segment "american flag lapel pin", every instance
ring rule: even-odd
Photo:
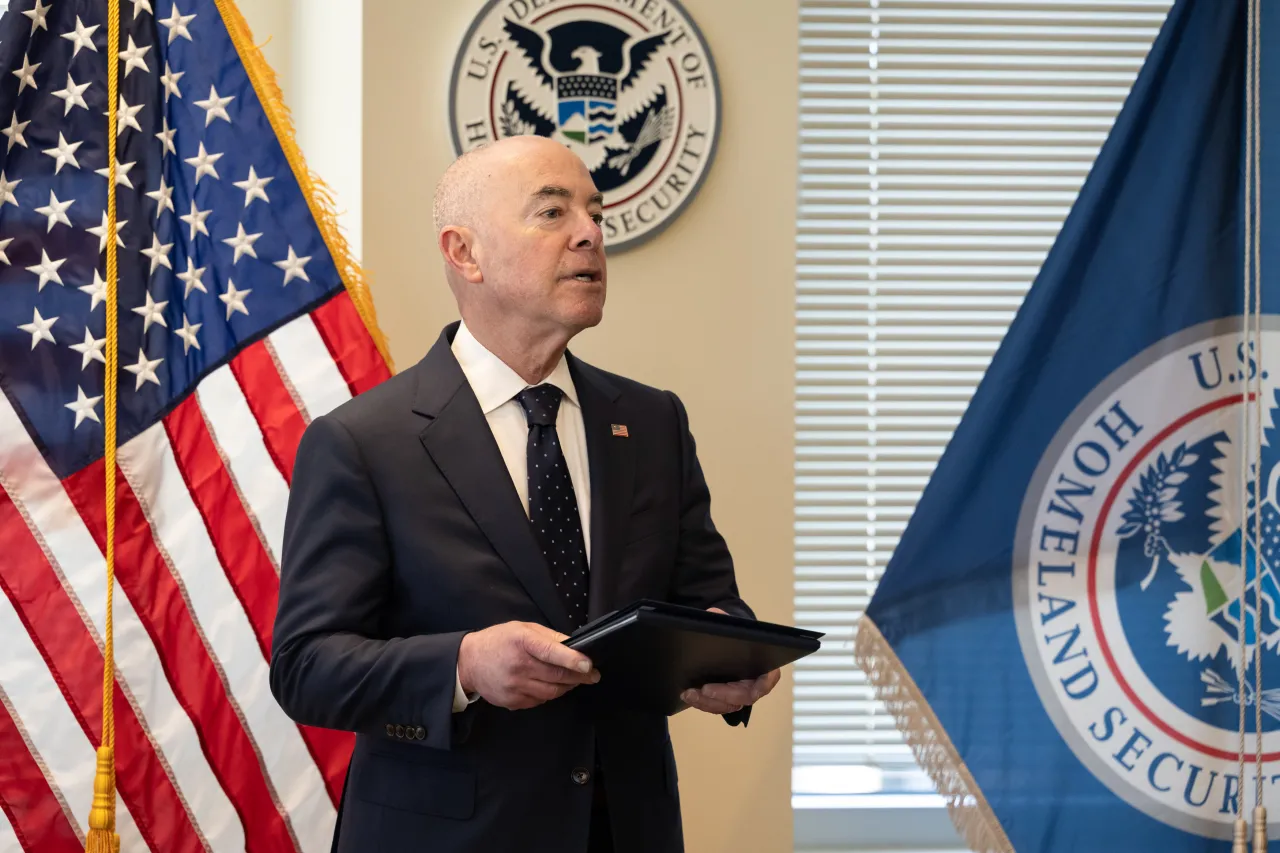
[[[611,424],[611,431],[613,436],[625,438],[629,437],[629,432],[627,426],[624,424]]]

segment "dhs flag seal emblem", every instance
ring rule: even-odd
[[[1280,174],[1256,141],[1280,138],[1280,62],[1257,62],[1261,44],[1280,43],[1280,15],[1261,16],[1258,0],[1176,0],[1073,207],[926,486],[857,628],[853,653],[937,788],[970,850],[1006,853],[1226,852],[1258,830],[1280,838],[1280,313]]]
[[[1042,702],[1071,751],[1115,794],[1158,820],[1207,837],[1228,837],[1241,800],[1251,808],[1253,779],[1237,773],[1240,710],[1245,709],[1245,750],[1251,766],[1260,744],[1265,761],[1280,758],[1280,476],[1280,398],[1270,376],[1280,361],[1280,318],[1269,316],[1257,350],[1267,355],[1266,365],[1241,343],[1241,318],[1225,318],[1172,335],[1122,366],[1081,403],[1050,446],[1027,493],[1014,553],[1014,607],[1022,649]],[[1245,451],[1241,437],[1243,391],[1251,380],[1262,384],[1262,445]],[[1243,680],[1238,669],[1242,641],[1246,664]],[[1261,660],[1261,691],[1255,668]],[[1254,731],[1260,711],[1263,731]]]
[[[490,0],[474,19],[455,61],[450,90],[450,124],[455,151],[460,154],[487,142],[522,134],[542,135],[563,143],[583,160],[605,199],[602,227],[607,246],[616,252],[656,235],[677,217],[699,189],[713,160],[720,127],[720,95],[713,59],[695,23],[676,0],[592,0],[572,3],[555,0]]]

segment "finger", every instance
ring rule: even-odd
[[[780,680],[781,674],[780,670],[774,670],[756,679],[755,683],[752,687],[753,692],[757,694],[757,698],[764,696],[771,692]]]
[[[542,682],[531,682],[520,689],[527,690],[526,694],[534,704],[541,704],[558,699],[574,689],[578,685],[553,684]]]
[[[528,696],[516,689],[511,689],[502,696],[495,699],[492,704],[505,709],[514,711],[527,709],[542,703],[541,701]]]
[[[523,680],[513,685],[513,690],[523,698],[527,699],[539,704],[558,698],[569,690],[572,686],[551,683],[534,680]]]
[[[584,673],[545,663],[533,657],[528,657],[518,671],[521,675],[534,680],[551,683],[573,685],[597,683],[600,676],[598,671],[594,670]]]
[[[523,623],[527,628],[540,635],[544,638],[552,642],[561,643],[569,636],[546,626],[536,623]]]
[[[709,713],[718,714],[734,713],[743,706],[708,698],[696,690],[689,690],[682,694],[682,699],[689,705],[695,709]]]
[[[701,689],[705,689],[709,687],[749,689],[756,684],[757,679],[742,679],[737,681],[727,682],[709,682],[703,685]]]
[[[561,644],[561,641],[552,638],[565,636],[547,629],[545,635],[541,632],[531,632],[525,635],[524,645],[526,652],[543,662],[569,670],[588,674],[593,666],[590,659],[581,653]]]
[[[751,704],[754,700],[752,689],[735,684],[712,684],[705,686],[699,691],[704,698],[729,704],[744,705]]]
[[[707,609],[707,612],[712,612],[721,614],[726,615],[730,615],[725,611],[718,607],[712,607]]]

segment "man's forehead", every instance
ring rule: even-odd
[[[556,197],[570,201],[577,200],[585,202],[600,201],[602,197],[587,172],[575,163],[541,163],[533,168],[521,171],[516,182],[521,200],[529,203]]]
[[[590,183],[568,186],[558,183],[548,183],[539,185],[535,183],[530,186],[529,198],[533,201],[550,198],[562,198],[566,200],[584,199],[588,203],[603,203],[603,195]]]

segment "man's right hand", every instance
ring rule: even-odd
[[[492,705],[512,710],[528,709],[559,697],[578,685],[599,682],[600,675],[586,656],[561,644],[568,636],[541,625],[523,622],[509,622],[464,635],[459,651],[458,677],[464,691],[469,694],[477,693]]]

